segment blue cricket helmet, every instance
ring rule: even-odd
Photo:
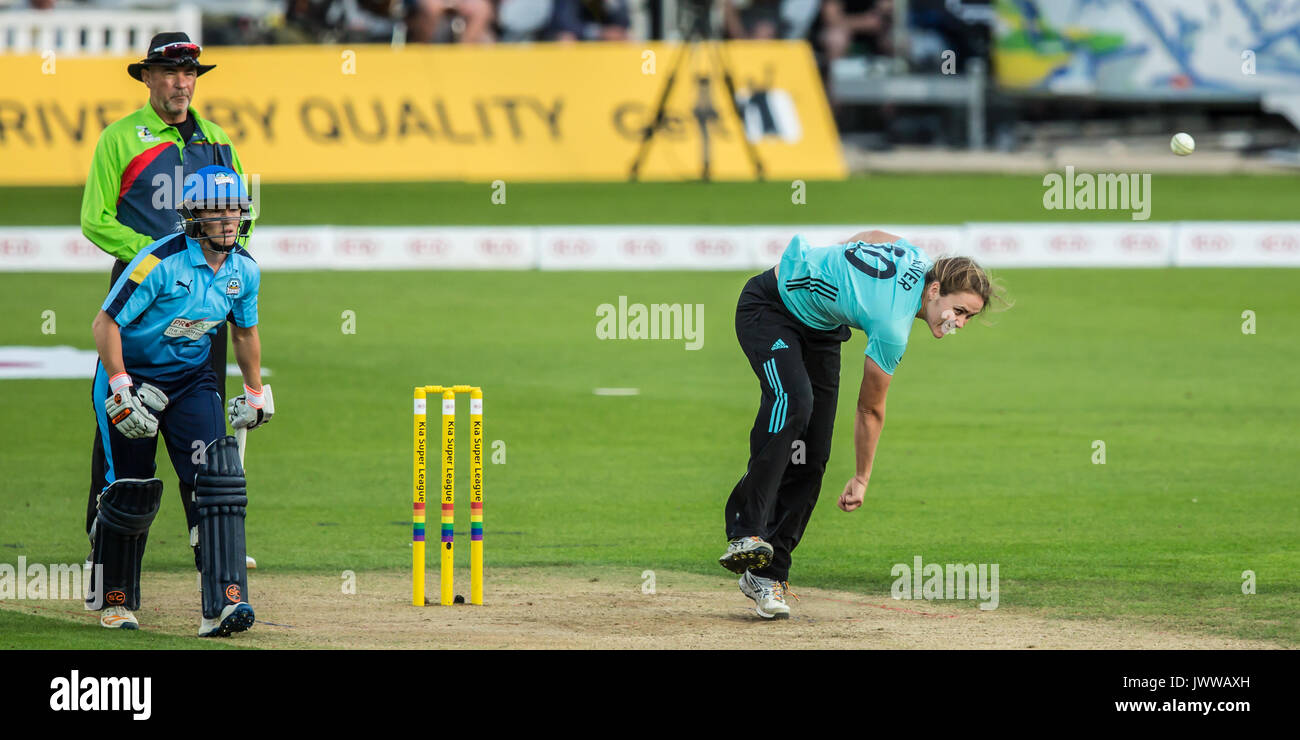
[[[179,210],[182,226],[186,235],[197,241],[213,238],[204,233],[202,224],[232,220],[224,217],[199,218],[196,212],[206,210],[229,210],[238,207],[241,211],[235,244],[242,248],[247,241],[252,222],[252,201],[241,176],[230,168],[218,165],[209,165],[186,177]],[[216,244],[208,244],[207,248],[220,252],[230,252],[234,245],[226,247]]]

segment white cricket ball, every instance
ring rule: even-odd
[[[1182,156],[1190,155],[1195,149],[1195,142],[1191,135],[1181,132],[1174,135],[1170,142],[1170,147],[1172,152],[1177,155]]]

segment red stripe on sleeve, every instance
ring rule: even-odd
[[[164,142],[144,151],[133,158],[123,172],[118,199],[119,204],[134,183],[135,179],[168,147],[173,146],[172,142]]]

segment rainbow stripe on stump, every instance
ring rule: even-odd
[[[425,542],[425,504],[421,502],[416,502],[413,506],[413,542],[421,543]]]

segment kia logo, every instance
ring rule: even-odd
[[[1079,235],[1062,236],[1058,235],[1052,237],[1049,241],[1049,248],[1058,252],[1085,252],[1089,250],[1089,242],[1087,238]]]
[[[485,254],[492,255],[512,255],[518,253],[518,245],[512,240],[507,238],[499,240],[487,239],[483,239],[479,241],[478,246],[479,251]]]
[[[378,250],[378,246],[373,240],[367,239],[344,239],[339,243],[338,250],[341,253],[347,255],[372,255]]]
[[[1019,245],[1017,240],[1011,236],[987,236],[980,238],[978,244],[979,251],[990,253],[1010,253],[1019,251]]]
[[[1154,251],[1159,249],[1160,243],[1158,238],[1149,234],[1125,234],[1120,240],[1121,249],[1125,251]]]
[[[1210,236],[1199,235],[1192,237],[1191,244],[1193,249],[1203,252],[1222,251],[1229,249],[1231,246],[1231,241],[1228,237],[1221,235],[1212,235]]]
[[[584,239],[568,240],[558,239],[551,242],[550,249],[553,254],[561,256],[585,256],[594,252],[596,246],[591,242]]]
[[[282,238],[276,240],[274,246],[276,251],[282,254],[294,256],[309,255],[317,250],[317,244],[313,240],[307,239],[300,239]]]
[[[408,253],[418,256],[441,256],[447,254],[451,249],[451,245],[444,240],[436,238],[427,239],[421,238],[418,238],[408,241],[407,246]]]
[[[11,257],[22,257],[35,255],[38,250],[35,242],[28,239],[0,239],[0,255]]]
[[[655,240],[652,239],[641,241],[634,239],[628,239],[623,242],[621,247],[624,254],[632,256],[644,255],[657,256],[661,254],[663,250],[662,246]]]
[[[735,247],[730,241],[723,239],[714,241],[705,239],[697,239],[693,244],[693,248],[696,254],[703,256],[727,256],[733,253]]]
[[[765,248],[768,255],[779,255],[783,254],[788,242],[779,240],[769,240],[766,244]]]
[[[98,249],[88,241],[77,239],[66,241],[64,247],[65,254],[74,257],[89,257],[96,253]]]
[[[1300,241],[1295,234],[1269,234],[1260,241],[1260,247],[1264,250],[1270,252],[1281,252],[1292,253],[1300,251]]]

